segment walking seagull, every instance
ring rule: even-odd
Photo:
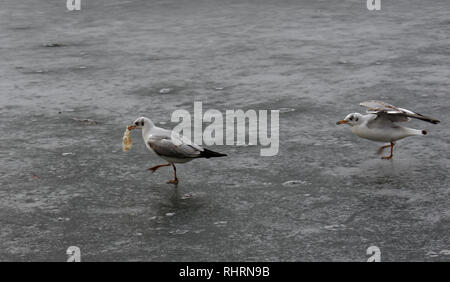
[[[172,166],[174,170],[174,179],[167,182],[170,184],[178,184],[178,179],[176,173],[175,163],[185,163],[197,158],[203,158],[222,157],[227,155],[212,151],[193,143],[188,139],[179,135],[175,132],[155,126],[151,120],[145,117],[140,117],[133,122],[133,124],[128,126],[128,130],[138,129],[142,129],[142,136],[145,144],[148,149],[153,152],[161,158],[169,162],[168,163],[154,166],[148,169],[154,173],[159,167]]]
[[[436,124],[440,122],[439,120],[405,109],[396,107],[392,105],[379,101],[372,100],[360,103],[360,105],[368,108],[368,114],[364,115],[357,113],[353,113],[346,116],[345,119],[341,120],[336,123],[337,125],[344,124],[350,125],[353,133],[358,136],[367,139],[379,142],[390,142],[390,145],[380,147],[377,153],[381,154],[383,150],[389,147],[391,148],[390,155],[382,157],[382,159],[390,160],[393,156],[393,148],[396,141],[411,136],[422,136],[427,134],[427,130],[420,130],[404,127],[397,124],[399,122],[406,122],[413,118]]]

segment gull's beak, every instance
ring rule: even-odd
[[[341,120],[335,123],[338,125],[345,124],[349,123],[345,120]]]
[[[128,130],[130,130],[130,131],[136,128],[136,126],[134,125],[130,125],[129,127],[128,125]]]

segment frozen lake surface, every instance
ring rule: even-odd
[[[382,1],[382,11],[367,11],[365,0],[337,1],[183,1],[106,0],[82,1],[82,11],[69,13],[61,0],[2,0],[0,15],[0,130],[0,261],[65,261],[67,247],[74,245],[80,247],[84,261],[366,261],[366,248],[372,245],[379,246],[383,261],[450,261],[449,115],[450,59],[450,1]],[[178,167],[179,184],[177,188],[165,182],[173,175],[170,168],[162,168],[153,175],[145,169],[163,162],[147,152],[139,135],[133,134],[134,148],[126,153],[121,151],[122,135],[126,125],[141,115],[152,118],[159,126],[171,128],[170,115],[176,109],[192,110],[194,101],[202,101],[204,109],[284,109],[280,115],[280,153],[273,157],[259,157],[260,147],[215,146],[211,148],[228,154],[227,158],[194,161]],[[382,161],[375,154],[379,144],[357,138],[345,127],[339,127],[334,123],[350,112],[361,111],[359,101],[377,99],[437,117],[442,123],[436,126],[417,121],[410,122],[411,127],[429,130],[429,136],[399,141],[393,161]]]

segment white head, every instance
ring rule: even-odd
[[[139,117],[130,125],[128,127],[129,130],[137,129],[150,128],[154,126],[153,122],[149,119],[145,117]]]
[[[363,115],[359,113],[351,113],[353,114],[349,114],[344,118],[346,119],[341,120],[336,123],[338,125],[343,124],[347,124],[351,126],[359,125],[360,124],[364,121],[363,119]]]

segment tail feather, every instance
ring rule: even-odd
[[[204,148],[204,150],[200,152],[200,156],[199,157],[209,158],[214,157],[221,157],[226,156],[228,155],[217,152],[209,150]]]
[[[428,134],[429,133],[425,130],[421,130],[409,128],[405,128],[406,130],[407,136],[423,136]]]

